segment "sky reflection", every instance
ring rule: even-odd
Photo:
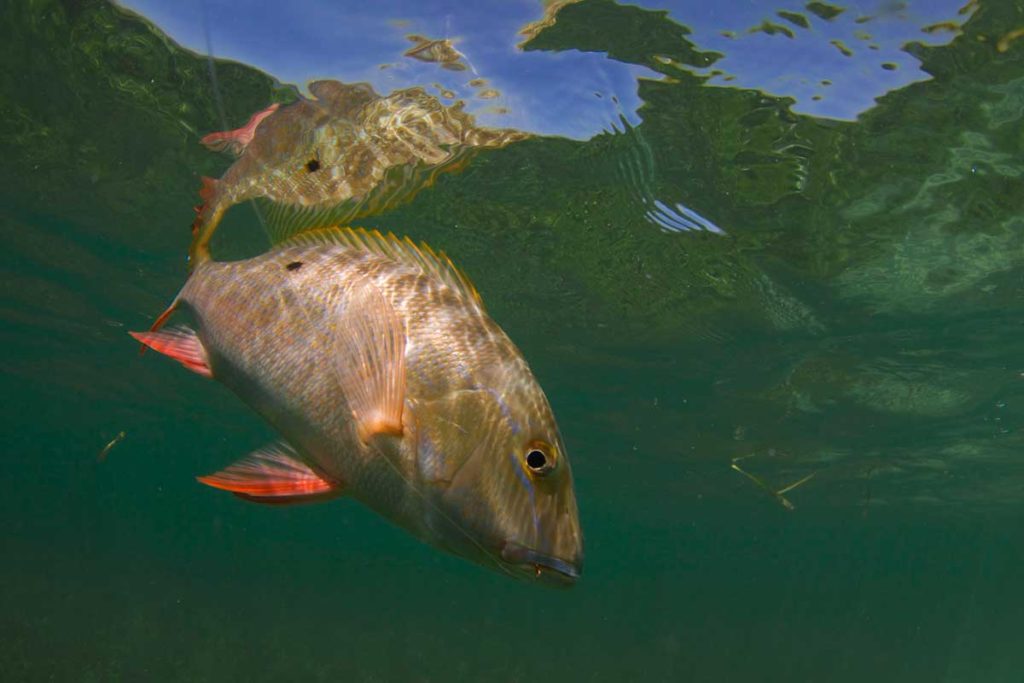
[[[257,0],[122,0],[120,4],[145,15],[185,48],[253,65],[283,81],[302,85],[317,78],[370,82],[380,94],[418,84],[462,99],[481,124],[587,140],[623,115],[632,125],[639,124],[637,78],[662,78],[645,67],[615,62],[601,53],[522,51],[520,29],[541,17],[543,8],[538,0],[486,0],[468,3],[460,0],[353,2],[307,0],[291,3],[268,3]],[[928,77],[901,47],[911,40],[940,44],[956,35],[951,31],[923,32],[922,28],[944,21],[967,19],[957,13],[964,0],[872,1],[843,4],[848,9],[829,21],[809,12],[800,1],[764,0],[699,3],[671,0],[635,4],[668,11],[672,19],[694,30],[690,38],[699,49],[717,51],[726,55],[709,69],[725,72],[708,81],[715,85],[752,88],[795,98],[794,110],[811,115],[850,120],[873,105],[875,98],[893,89]],[[412,46],[408,34],[451,39],[469,68],[459,72],[401,56]],[[808,29],[778,15],[778,11],[799,13],[808,19]],[[767,21],[792,33],[752,31]],[[486,89],[500,94],[487,100],[478,96]],[[845,56],[838,43],[852,53]]]

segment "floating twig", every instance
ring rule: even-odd
[[[767,492],[781,504],[786,510],[794,510],[795,506],[792,503],[784,494],[790,492],[808,481],[815,476],[816,471],[782,488],[777,490],[770,486],[761,478],[741,468],[737,463],[742,460],[754,456],[751,453],[750,455],[733,458],[731,468],[748,478],[760,488]]]

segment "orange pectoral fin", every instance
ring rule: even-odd
[[[367,283],[350,289],[343,303],[335,329],[336,354],[335,359],[340,384],[352,411],[358,436],[366,444],[376,435],[402,436],[403,432],[402,418],[405,395],[405,358],[406,338],[404,325],[396,312],[381,292],[373,284]]]
[[[187,368],[205,377],[212,378],[212,372],[208,361],[208,357],[205,349],[194,331],[185,327],[169,329],[165,331],[147,332],[128,332],[131,336],[144,345],[177,361]]]
[[[217,473],[197,478],[200,482],[212,487],[232,492],[239,497],[252,502],[267,504],[284,504],[321,501],[341,495],[341,487],[325,480],[300,460],[292,449],[284,444],[276,444],[253,453]]]

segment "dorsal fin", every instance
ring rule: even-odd
[[[283,245],[320,244],[336,244],[380,255],[401,263],[416,267],[426,274],[437,277],[447,285],[483,308],[483,302],[475,287],[465,274],[442,252],[436,252],[425,243],[415,244],[409,237],[399,238],[392,233],[383,234],[376,230],[369,231],[361,228],[333,227],[304,232],[294,236],[285,241]]]

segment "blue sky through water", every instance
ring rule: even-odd
[[[300,0],[283,4],[253,0],[121,0],[121,4],[147,17],[180,44],[191,50],[254,65],[284,82],[301,85],[318,78],[369,82],[381,93],[416,85],[452,91],[483,124],[583,139],[610,128],[620,115],[638,124],[637,78],[661,78],[648,68],[613,61],[601,53],[521,51],[521,29],[544,14],[540,0],[402,0],[360,1]],[[947,43],[955,34],[946,30],[927,34],[922,28],[943,21],[964,21],[958,10],[965,0],[867,0],[842,4],[846,11],[827,22],[792,0],[724,0],[716,3],[670,1],[635,5],[667,10],[672,19],[694,30],[690,37],[699,49],[718,51],[726,56],[710,68],[725,71],[710,83],[753,88],[797,99],[794,110],[812,115],[850,120],[873,105],[876,96],[926,77],[915,59],[900,48],[908,42]],[[453,71],[401,56],[412,45],[408,33],[452,40],[470,69]],[[795,37],[749,31],[767,20],[791,30]],[[806,30],[776,15],[779,10],[802,13],[811,26]],[[498,90],[499,97],[483,100],[476,95],[484,89]],[[841,41],[853,54],[847,57],[832,41]],[[469,86],[470,80],[486,78],[487,86]]]

